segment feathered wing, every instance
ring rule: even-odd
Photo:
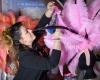
[[[100,30],[100,0],[93,0],[92,2],[88,7],[89,18],[91,19],[93,23],[96,27],[97,28]]]
[[[78,51],[78,48],[76,48],[76,45],[81,42],[77,41],[78,40],[77,37],[73,36],[75,34],[68,32],[70,31],[64,30],[62,30],[61,43],[62,46],[61,53],[62,51],[60,60],[59,64],[59,67],[61,75],[63,75],[63,66],[66,62],[67,65],[69,61]],[[68,68],[71,74],[76,75],[75,71],[76,71],[77,64],[78,60],[79,59],[75,57],[75,59],[70,63],[72,64],[68,65]],[[57,14],[57,25],[68,27],[64,22],[61,16],[62,15]],[[68,73],[67,75],[69,75]]]
[[[100,49],[100,24],[99,26],[100,22],[99,24],[96,22],[92,22],[94,23],[93,26],[94,24],[93,28],[94,27],[91,33],[90,35],[89,33],[89,40],[92,50],[94,47]]]
[[[91,46],[93,47],[100,48],[100,0],[96,0],[92,1],[92,2],[88,7],[89,19],[93,20],[92,21],[92,24],[93,30],[92,30],[90,35],[89,33],[89,38],[91,42]]]
[[[75,54],[80,52],[80,51],[88,46],[87,41],[83,36],[75,34],[67,30],[62,30],[61,43],[62,46],[61,53],[62,51],[61,56],[59,66],[60,71],[63,76],[63,66],[66,62],[66,65],[69,61]],[[77,67],[78,59],[78,58],[80,54],[78,54],[75,58],[70,64],[69,66],[68,64],[69,71],[70,69],[71,74],[76,75],[75,72]],[[53,40],[53,35],[47,32],[47,34],[44,38],[45,43],[52,51],[53,47],[53,43],[54,44],[52,40]],[[57,25],[63,26],[67,27],[67,26],[64,22],[60,14],[57,14]]]
[[[67,65],[69,61],[75,54],[80,52],[80,51],[88,46],[88,44],[87,44],[85,39],[84,38],[80,36],[65,30],[62,30],[61,43],[62,48],[61,51],[61,56],[59,64],[59,68],[62,75],[63,75],[63,66],[66,62]],[[68,66],[68,68],[71,73],[71,74],[76,75],[75,71],[76,71],[77,66],[78,62],[78,59],[80,54],[77,54],[77,55],[74,59]],[[53,43],[54,45],[53,40],[53,36],[49,34],[48,35],[44,37],[45,44],[52,50],[53,48]]]
[[[62,38],[61,36],[61,41],[63,44],[65,48],[64,54],[62,55],[66,55],[67,53],[67,56],[65,60],[65,62],[67,65],[69,61],[76,53],[77,55],[76,56],[73,60],[68,66],[68,68],[72,75],[73,74],[75,77],[76,73],[75,72],[77,68],[78,63],[78,59],[80,54],[77,54],[78,53],[83,49],[86,49],[84,48],[88,47],[87,40],[86,40],[82,37],[78,35],[72,33],[68,31],[66,32],[65,30],[65,34],[64,32]],[[64,58],[61,57],[63,61]]]
[[[73,3],[73,2],[69,0],[69,1],[66,2],[64,6],[63,12],[62,13],[64,18],[64,22],[68,24],[69,22],[69,26],[73,29],[77,31],[82,35],[85,35],[85,29],[87,29],[87,33],[90,33],[91,31],[91,21],[92,20],[88,19],[88,12],[87,7],[84,1],[82,0],[76,0],[76,3]]]
[[[66,62],[66,65],[72,57],[77,53],[78,53],[76,57],[74,59],[68,66],[68,68],[71,73],[71,74],[76,75],[75,73],[78,63],[78,59],[81,54],[79,54],[80,52],[86,48],[89,49],[91,49],[96,46],[98,47],[100,45],[99,42],[100,44],[100,39],[97,38],[100,38],[100,31],[98,29],[98,25],[94,24],[96,23],[94,22],[88,18],[88,14],[87,9],[83,1],[81,0],[77,0],[77,1],[76,5],[72,0],[70,1],[65,3],[64,9],[62,13],[63,16],[62,16],[58,14],[57,15],[57,25],[64,26],[75,30],[79,32],[79,34],[75,34],[67,30],[62,30],[61,42],[62,48],[60,61],[59,66],[61,74],[63,75],[63,66]],[[52,42],[53,36],[52,34],[51,36],[51,34],[47,32],[47,36],[45,36],[45,42],[48,47],[52,50],[53,46],[53,40]],[[88,34],[89,38],[90,39],[86,39],[85,36],[86,32]]]
[[[87,47],[87,43],[84,43],[87,41],[84,39],[85,38],[81,36],[73,33],[71,32],[66,30],[62,30],[61,43],[62,47],[61,52],[61,56],[59,64],[59,68],[62,75],[63,75],[63,66],[66,62],[67,65],[69,61],[75,54],[80,52],[82,48],[83,49]],[[69,66],[68,64],[68,68],[71,73],[71,74],[76,75],[75,73],[77,66],[78,62],[78,58],[80,54],[78,54],[75,58],[70,64]],[[53,40],[53,35],[47,32],[47,36],[44,37],[45,43],[52,51],[53,45],[54,44],[52,40]],[[65,25],[64,24],[62,20],[61,22],[61,20],[60,17],[61,19],[60,15],[56,18],[60,18],[56,21],[60,21],[60,22],[57,23],[60,25]],[[59,23],[62,22],[62,23],[63,24]]]

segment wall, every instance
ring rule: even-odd
[[[20,9],[24,15],[25,14],[29,16],[31,16],[35,18],[35,17],[40,18],[43,13],[44,13],[45,9],[45,5],[42,0],[2,0],[2,10],[3,12],[7,12],[8,10],[12,10],[16,12],[18,12]]]
[[[2,0],[0,0],[0,11],[2,11]]]

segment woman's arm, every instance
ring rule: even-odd
[[[55,5],[54,7],[54,2],[49,2],[47,6],[47,10],[46,11],[40,20],[36,28],[35,27],[35,31],[37,28],[45,27],[48,23],[49,24],[50,21],[53,13],[54,11]],[[40,31],[34,32],[33,30],[33,34],[34,33],[37,35],[42,35],[44,31]]]

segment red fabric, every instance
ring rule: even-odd
[[[4,30],[5,32],[5,29],[9,26],[11,25],[7,24],[0,23],[0,32],[1,34]]]
[[[0,68],[4,70],[5,70],[6,66],[6,58],[7,54],[6,49],[2,46],[4,45],[0,44]]]
[[[6,29],[6,28],[11,26],[11,25],[15,23],[15,17],[14,13],[9,11],[7,14],[0,13],[0,33]]]
[[[14,24],[16,22],[16,18],[14,12],[13,11],[9,11],[8,10],[7,15],[10,19],[10,24]]]
[[[5,24],[11,25],[13,23],[12,19],[16,17],[14,15],[10,13],[6,14],[0,13],[0,23]]]
[[[12,69],[10,67],[6,66],[5,68],[5,72],[10,73],[12,72]]]
[[[33,29],[37,26],[38,22],[38,19],[36,19],[32,20],[32,18],[27,16],[20,16],[17,21],[18,22],[22,22],[25,26],[25,27],[29,29]]]

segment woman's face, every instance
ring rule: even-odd
[[[31,43],[35,40],[36,36],[32,33],[32,30],[27,29],[23,26],[21,26],[20,31],[21,35],[20,42],[25,45],[29,46],[33,44]]]

